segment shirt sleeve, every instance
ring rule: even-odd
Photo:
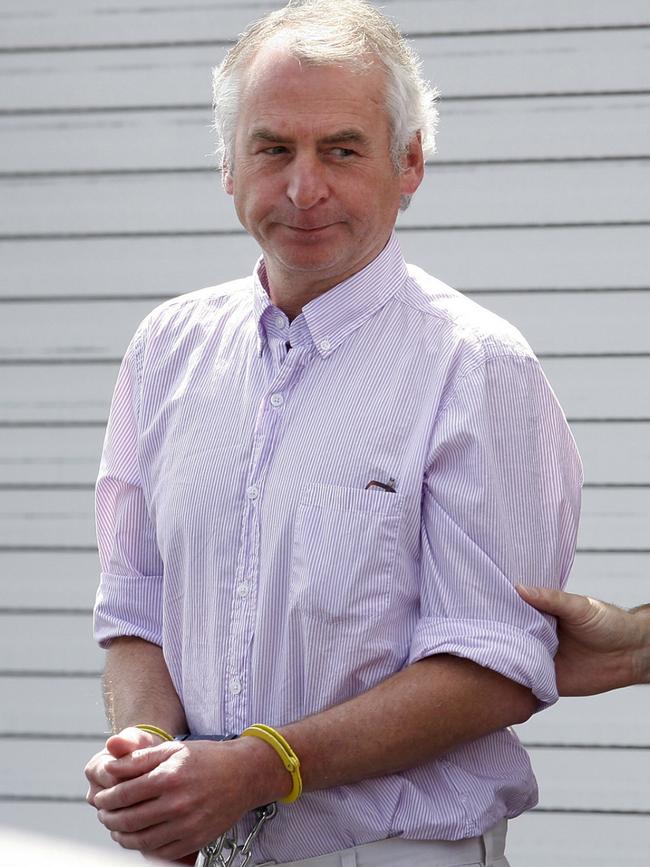
[[[129,345],[120,369],[113,397],[96,488],[96,524],[101,570],[101,574],[94,612],[94,634],[101,647],[107,647],[113,638],[121,636],[134,636],[162,645],[162,605],[163,565],[143,491],[138,459],[138,426],[139,362],[143,336],[142,326]]]
[[[542,615],[521,600],[513,586],[518,583],[563,587],[573,561],[579,516],[582,467],[572,435],[554,395],[535,358],[503,356],[491,359],[464,378],[435,423],[423,496],[421,542],[421,617],[411,643],[410,663],[433,654],[447,653],[467,658],[530,688],[543,707],[557,700],[553,658],[557,645],[553,618]]]

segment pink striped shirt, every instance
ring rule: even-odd
[[[531,688],[543,706],[557,700],[552,658],[557,642],[552,623],[522,603],[512,586],[519,580],[560,587],[567,577],[574,551],[582,476],[576,448],[562,412],[529,346],[512,326],[402,259],[396,236],[368,267],[311,302],[292,323],[267,297],[263,261],[249,278],[182,296],[157,307],[142,323],[127,350],[116,385],[97,487],[97,524],[102,572],[95,613],[96,638],[105,646],[115,636],[133,635],[161,645],[192,732],[234,733],[257,721],[280,726],[361,693],[407,665],[434,653],[464,656]],[[406,772],[309,794],[281,811],[259,838],[257,860],[295,860],[396,835],[414,839],[456,839],[473,835],[536,804],[537,789],[527,756],[513,732],[504,729]],[[372,480],[395,489],[366,488]]]

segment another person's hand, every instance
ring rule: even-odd
[[[186,859],[207,843],[235,825],[246,812],[274,797],[265,798],[268,782],[263,772],[264,759],[257,761],[255,751],[261,747],[268,751],[267,745],[252,743],[252,737],[221,743],[207,741],[169,742],[138,749],[111,761],[97,756],[92,775],[103,787],[94,794],[93,800],[99,819],[111,833],[111,837],[124,848],[138,850],[146,856],[167,860]],[[270,751],[270,758],[281,774],[288,777],[277,757]],[[105,785],[111,777],[115,781],[113,785]]]
[[[591,695],[638,683],[647,682],[650,676],[650,619],[647,605],[633,611],[626,611],[615,606],[592,598],[548,588],[518,586],[517,590],[523,599],[538,610],[557,617],[559,645],[555,660],[556,674],[559,694],[567,696]]]

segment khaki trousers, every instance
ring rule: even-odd
[[[308,859],[284,863],[284,867],[462,867],[510,867],[504,853],[507,822],[504,820],[480,836],[458,841],[419,841],[391,838]]]

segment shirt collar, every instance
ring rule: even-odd
[[[302,313],[313,341],[321,356],[325,357],[337,348],[349,335],[383,307],[403,284],[409,274],[396,236],[393,232],[387,244],[378,256],[363,269],[311,301],[303,308]],[[254,274],[254,312],[258,333],[258,352],[262,351],[266,338],[262,319],[267,308],[272,306],[267,289],[268,283],[263,258],[258,261]]]

